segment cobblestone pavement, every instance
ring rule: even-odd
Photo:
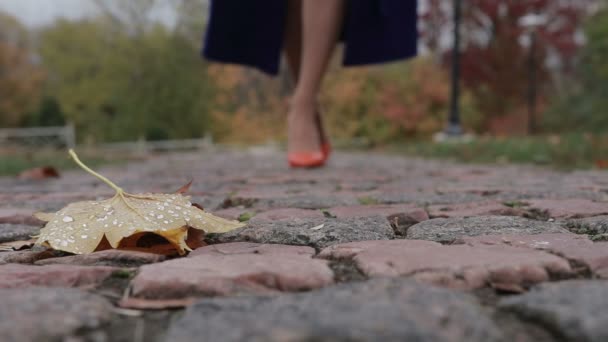
[[[248,220],[246,227],[225,234],[206,236],[207,245],[180,259],[145,253],[113,250],[77,256],[14,242],[15,251],[0,251],[0,341],[9,341],[495,341],[608,341],[608,241],[608,177],[608,171],[560,172],[524,166],[482,166],[404,158],[392,155],[337,153],[328,167],[317,170],[289,170],[280,153],[263,150],[246,152],[222,151],[197,154],[170,154],[100,171],[130,192],[172,192],[193,178],[192,201],[225,218]],[[28,240],[41,227],[32,212],[58,210],[70,202],[111,196],[113,191],[82,171],[69,171],[56,180],[30,181],[0,177],[0,243]]]

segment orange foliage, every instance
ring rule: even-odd
[[[27,50],[28,42],[28,36],[26,28],[14,17],[0,10],[0,127],[11,126],[16,126],[21,123],[24,116],[28,110],[37,105],[39,95],[45,78],[45,73],[32,60],[33,55]]]
[[[383,66],[349,69],[331,73],[324,92],[324,100],[328,105],[327,115],[331,131],[341,138],[365,137],[372,143],[382,143],[412,137],[428,136],[442,129],[445,124],[449,101],[449,79],[445,72],[431,61],[424,59],[416,59],[412,61]],[[470,94],[465,93],[463,97],[463,112],[466,126],[471,129],[476,129],[480,118],[472,103]]]
[[[322,109],[327,127],[332,137],[348,142],[355,138],[363,138],[374,144],[390,142],[410,137],[428,136],[441,130],[445,124],[449,101],[449,78],[442,69],[429,60],[418,59],[386,66],[347,68],[332,68],[328,74],[322,93]],[[209,74],[215,83],[216,89],[212,113],[214,138],[223,142],[252,144],[285,139],[285,128],[286,98],[290,90],[283,78],[273,79],[245,68],[215,65],[210,67]],[[477,128],[481,117],[476,111],[469,94],[465,92],[463,99],[463,113],[465,125],[471,129]]]
[[[13,44],[0,41],[0,95],[0,126],[15,126],[19,124],[27,111],[37,104],[42,86],[45,79],[45,72],[31,61],[32,57],[28,51]]]
[[[216,93],[212,107],[211,116],[213,120],[212,134],[216,140],[226,143],[256,144],[263,143],[283,138],[285,134],[285,122],[284,117],[287,108],[277,80],[269,78],[254,71],[240,67],[215,65],[209,68],[209,75],[215,81]]]

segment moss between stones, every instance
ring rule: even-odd
[[[363,281],[368,279],[358,268],[353,260],[345,259],[341,260],[332,260],[329,262],[329,266],[334,273],[334,279],[337,283],[357,281]]]
[[[239,215],[238,220],[240,222],[246,222],[250,220],[255,214],[251,212],[246,212]]]
[[[374,205],[379,204],[379,201],[376,199],[368,196],[364,196],[359,198],[358,199],[359,204],[364,205]]]

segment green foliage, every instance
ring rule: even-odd
[[[553,131],[563,131],[606,132],[608,128],[608,86],[608,38],[608,9],[605,8],[590,19],[586,28],[586,33],[588,42],[583,51],[580,66],[580,83],[572,86],[569,96],[555,99],[555,103],[545,116],[545,124],[547,129]]]
[[[589,42],[584,52],[584,56],[585,60],[588,64],[582,69],[587,79],[595,81],[604,81],[608,80],[608,42],[606,39],[606,35],[608,35],[608,8],[605,8],[589,21],[586,31],[587,37]],[[608,94],[608,90],[604,87],[602,90],[604,94]]]
[[[30,113],[25,117],[24,126],[62,126],[66,123],[64,114],[61,109],[59,102],[53,97],[50,97],[46,96],[41,102],[38,109]]]
[[[10,14],[0,10],[0,42],[9,44],[17,48],[22,49],[29,49],[31,44],[30,43],[30,34],[27,29],[25,25],[21,23],[18,19]]]
[[[116,140],[183,138],[202,137],[208,128],[207,105],[211,92],[207,79],[206,69],[200,58],[197,50],[186,38],[159,25],[154,25],[136,28],[118,25],[104,17],[91,20],[74,22],[60,21],[50,28],[42,32],[42,45],[40,49],[44,64],[51,72],[50,93],[59,99],[68,120],[74,122],[81,138],[88,142]]]

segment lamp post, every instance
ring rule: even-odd
[[[462,134],[462,129],[460,119],[460,49],[460,30],[462,6],[462,0],[453,0],[453,44],[452,53],[451,76],[451,92],[450,109],[448,123],[444,133],[449,136],[458,136]]]
[[[523,16],[518,23],[527,30],[529,35],[528,75],[528,89],[527,93],[528,113],[528,134],[532,135],[536,133],[537,129],[536,121],[537,99],[537,74],[536,55],[538,35],[537,31],[539,27],[544,25],[548,21],[544,15],[534,13]]]

